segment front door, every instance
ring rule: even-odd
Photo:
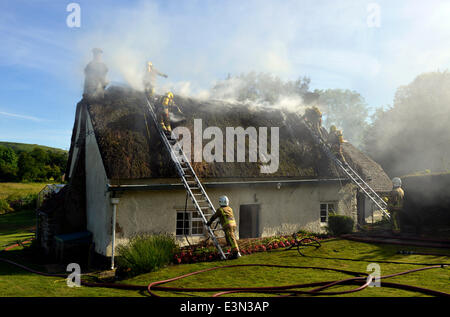
[[[246,238],[255,238],[260,236],[259,228],[259,224],[260,204],[249,204],[247,205],[240,205],[239,220],[239,239]]]

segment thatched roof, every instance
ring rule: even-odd
[[[318,178],[334,178],[342,176],[314,143],[306,128],[301,122],[298,114],[277,109],[211,100],[206,101],[189,98],[175,97],[175,101],[181,108],[186,120],[179,125],[189,128],[193,139],[193,119],[202,119],[204,129],[209,126],[219,127],[223,132],[225,141],[225,127],[269,127],[279,127],[280,138],[279,151],[279,168],[274,174],[260,174],[260,162],[250,163],[247,156],[246,163],[207,163],[205,162],[192,164],[200,178],[266,179],[283,178],[305,179]],[[108,178],[121,180],[169,177],[177,177],[171,161],[161,143],[157,132],[148,112],[143,94],[129,88],[113,87],[106,91],[104,100],[88,104],[85,100],[80,102],[86,106],[94,127],[96,137]],[[358,169],[360,161],[362,170],[374,180],[382,183],[390,180],[384,173],[380,166],[350,145],[344,148],[346,157],[351,155],[351,161]],[[270,134],[267,139],[270,145]],[[171,128],[177,127],[175,122]],[[209,141],[205,139],[203,146]],[[383,174],[377,177],[377,173]]]

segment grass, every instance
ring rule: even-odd
[[[40,192],[44,187],[47,183],[1,183],[0,181],[0,199],[4,199],[13,194],[17,195],[36,194]]]
[[[169,278],[206,268],[234,264],[248,264],[253,263],[276,264],[296,266],[318,266],[366,272],[368,263],[387,260],[405,262],[446,263],[450,262],[450,250],[370,244],[337,239],[326,242],[318,250],[310,249],[305,251],[306,257],[299,256],[296,250],[282,251],[278,249],[270,252],[255,253],[236,260],[225,262],[210,262],[167,266],[154,272],[143,274],[121,281],[123,283],[146,285],[151,282]],[[304,269],[254,268],[244,268],[228,268],[194,276],[168,284],[172,286],[187,287],[271,286],[341,279],[350,277],[342,273]],[[45,277],[29,273],[0,261],[0,296],[67,296],[94,297],[113,296],[147,296],[146,291],[131,291],[89,287],[71,288],[67,287],[65,280],[60,278]],[[440,268],[391,278],[386,281],[414,285],[450,293],[450,268]],[[28,236],[27,228],[33,224],[33,212],[19,212],[0,216],[0,244],[16,241],[17,237]],[[424,294],[384,287],[373,287],[346,296],[365,297],[402,296],[424,296]],[[380,263],[381,274],[384,275],[416,268],[421,266],[406,264],[390,264]],[[24,263],[23,258],[26,250],[19,248],[0,254]],[[448,256],[411,255],[396,254],[400,250],[408,249],[420,252],[448,254]],[[185,292],[187,293],[156,292],[163,296],[204,296],[212,294]],[[360,259],[367,262],[344,261],[335,259],[323,259],[323,257]],[[264,296],[253,294],[237,294],[234,296]],[[352,286],[345,286],[337,289],[347,289]],[[44,270],[40,265],[32,266]]]

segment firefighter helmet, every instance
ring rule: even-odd
[[[401,179],[399,177],[395,177],[392,179],[393,187],[396,188],[401,187],[402,183]]]
[[[331,125],[330,128],[330,132],[335,132],[337,129],[335,125]]]
[[[219,199],[219,205],[222,207],[228,206],[229,204],[229,200],[227,196],[221,196]]]
[[[173,99],[174,96],[172,92],[167,92],[166,95],[168,98]]]

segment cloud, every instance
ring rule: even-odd
[[[27,120],[31,121],[40,122],[44,121],[44,119],[38,118],[36,117],[23,115],[12,113],[0,111],[0,116],[5,116],[10,118],[14,118],[23,120]]]

